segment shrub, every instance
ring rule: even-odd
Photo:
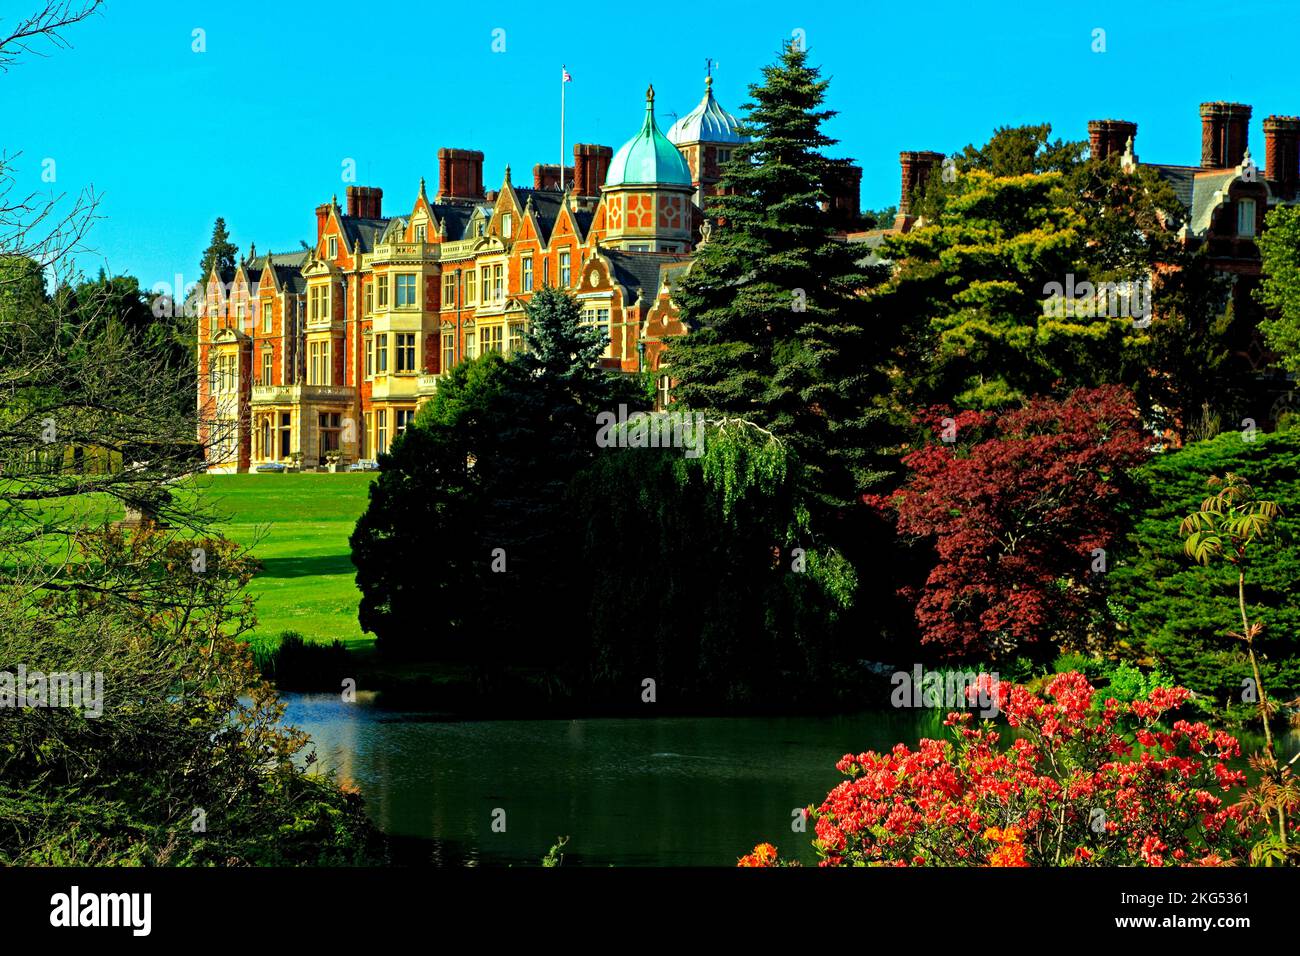
[[[1000,707],[1019,736],[1004,747],[996,730],[972,727],[972,713],[949,713],[952,741],[923,739],[915,750],[901,743],[885,753],[846,754],[836,766],[848,779],[834,788],[815,811],[816,848],[823,866],[868,865],[1079,866],[1227,864],[1243,859],[1257,819],[1243,804],[1226,806],[1222,796],[1246,780],[1226,763],[1241,756],[1239,744],[1230,734],[1179,718],[1166,727],[1162,722],[1190,697],[1184,688],[1156,688],[1144,698],[1125,705],[1111,698],[1095,709],[1093,686],[1080,674],[1072,672],[1055,676],[1042,699],[1020,686],[998,685]]]

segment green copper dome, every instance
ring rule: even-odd
[[[647,92],[645,119],[640,132],[621,147],[614,156],[608,169],[605,185],[610,186],[645,184],[666,184],[690,187],[692,183],[690,171],[682,154],[660,131],[655,122],[653,109],[654,93],[652,85]]]

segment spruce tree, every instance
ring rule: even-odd
[[[237,246],[230,240],[224,218],[218,217],[215,221],[209,246],[202,257],[199,269],[199,282],[206,283],[214,267],[221,273],[233,272],[238,254]]]
[[[708,414],[746,419],[789,441],[804,466],[807,490],[827,508],[841,509],[883,476],[875,462],[886,417],[874,400],[885,389],[872,360],[887,345],[880,329],[867,342],[863,291],[874,279],[858,264],[861,248],[836,238],[823,206],[839,160],[828,159],[823,151],[837,142],[822,133],[822,125],[836,113],[823,107],[828,82],[807,61],[806,51],[788,43],[776,64],[763,68],[763,83],[751,85],[745,131],[752,139],[736,148],[707,211],[719,226],[697,251],[695,262],[676,297],[690,334],[671,343],[667,360],[676,399]]]

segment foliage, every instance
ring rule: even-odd
[[[1264,231],[1257,241],[1262,261],[1263,280],[1255,291],[1256,298],[1271,311],[1259,322],[1259,328],[1270,348],[1279,354],[1281,366],[1291,372],[1300,372],[1300,211],[1291,206],[1279,205],[1267,214]]]
[[[199,268],[199,283],[206,283],[215,269],[219,276],[227,279],[233,275],[239,248],[230,240],[224,217],[216,217],[209,245],[202,257]]]
[[[308,642],[298,632],[284,631],[273,646],[252,644],[253,659],[259,673],[281,690],[305,690],[338,689],[343,678],[351,673],[353,667],[343,642],[336,640],[329,644]]]
[[[1020,652],[1047,653],[1049,641],[1068,643],[1086,640],[1089,615],[1097,610],[1102,594],[1096,584],[1097,549],[1107,549],[1120,527],[1113,508],[1123,489],[1126,471],[1145,457],[1146,442],[1131,395],[1122,388],[1112,386],[1072,392],[1065,400],[1034,399],[1024,408],[996,414],[932,409],[920,416],[940,438],[947,432],[952,440],[927,444],[903,458],[910,473],[900,491],[889,497],[872,496],[870,504],[896,514],[899,533],[934,542],[934,560],[924,584],[907,586],[905,593],[913,601],[922,642],[937,644],[950,656],[984,655],[993,659]]]
[[[344,793],[327,777],[307,774],[295,759],[308,743],[305,735],[280,726],[283,709],[270,685],[259,678],[246,645],[238,639],[250,623],[251,606],[240,594],[250,572],[246,560],[229,544],[216,539],[188,540],[148,526],[128,537],[116,529],[84,530],[75,576],[79,586],[47,593],[31,592],[9,578],[0,592],[0,671],[102,674],[102,713],[97,716],[74,707],[17,709],[0,723],[0,862],[11,865],[332,865],[366,863],[377,859],[378,841],[355,793]],[[208,559],[204,573],[192,571],[192,547],[203,547]]]
[[[1287,814],[1300,810],[1300,783],[1292,778],[1290,769],[1279,764],[1269,723],[1276,710],[1263,685],[1255,643],[1263,628],[1262,621],[1250,621],[1245,594],[1247,573],[1250,562],[1271,536],[1282,510],[1276,502],[1258,497],[1250,484],[1235,474],[1229,473],[1222,478],[1213,475],[1208,481],[1209,488],[1219,490],[1203,501],[1198,509],[1184,518],[1178,531],[1186,537],[1184,552],[1199,564],[1208,565],[1217,558],[1237,569],[1237,596],[1241,619],[1241,631],[1229,631],[1227,636],[1243,641],[1251,667],[1255,701],[1265,737],[1265,750],[1255,758],[1257,767],[1265,772],[1265,780],[1253,790],[1257,807],[1267,818],[1270,813],[1277,813],[1277,829],[1266,845],[1255,847],[1256,855],[1265,854],[1269,863],[1284,862],[1293,855],[1300,857],[1300,847],[1289,846]]]
[[[778,62],[763,69],[763,83],[751,85],[746,127],[753,140],[736,147],[707,213],[721,224],[695,254],[693,265],[674,296],[690,334],[671,341],[666,361],[674,380],[673,399],[713,417],[745,419],[789,442],[801,461],[813,508],[842,509],[889,470],[879,451],[889,439],[888,418],[875,399],[887,390],[883,371],[871,358],[888,354],[885,346],[896,324],[880,316],[869,330],[860,291],[874,280],[858,263],[859,251],[832,236],[832,224],[821,208],[838,162],[822,153],[835,143],[821,129],[834,113],[823,108],[827,84],[797,45],[787,44]]]
[[[0,725],[0,865],[356,864],[375,860],[375,834],[356,797],[299,762],[308,739],[280,723],[284,708],[257,674],[242,636],[251,624],[251,605],[242,592],[251,568],[235,547],[212,533],[210,515],[174,491],[202,462],[192,400],[192,368],[175,364],[174,341],[143,316],[138,285],[124,277],[78,287],[73,262],[94,219],[96,199],[85,192],[67,210],[54,200],[9,195],[14,177],[0,160],[0,670],[10,691],[27,698],[32,688],[11,679],[18,674],[83,675],[92,689],[89,703],[8,701]],[[0,39],[0,70],[95,11],[99,2],[50,3]],[[137,510],[137,528],[107,525],[105,509]],[[42,279],[48,275],[56,293],[47,297]]]
[[[916,750],[900,743],[887,753],[846,754],[836,766],[846,777],[813,812],[821,865],[1111,866],[1218,865],[1242,862],[1253,818],[1243,805],[1226,805],[1222,795],[1245,782],[1244,774],[1227,767],[1241,752],[1233,736],[1180,718],[1164,724],[1191,695],[1183,688],[1156,688],[1144,699],[1124,705],[1113,699],[1092,710],[1094,688],[1082,675],[1072,672],[1054,677],[1042,699],[1019,686],[997,685],[998,704],[1017,735],[1007,748],[996,730],[972,727],[971,712],[949,714],[952,741],[923,739]]]
[[[380,459],[381,472],[369,489],[369,503],[349,540],[361,598],[359,614],[362,629],[377,634],[377,646],[386,653],[426,654],[454,659],[469,655],[476,645],[475,628],[492,546],[479,519],[488,497],[496,443],[509,413],[506,364],[497,354],[490,353],[472,362],[460,364],[441,380],[437,394]]]
[[[611,449],[577,477],[571,492],[579,534],[572,577],[584,584],[581,603],[591,636],[577,679],[589,684],[596,699],[624,702],[645,677],[655,679],[660,706],[705,702],[767,706],[800,698],[826,703],[827,686],[836,665],[863,656],[860,632],[853,628],[857,575],[843,555],[811,534],[796,461],[787,445],[750,423],[722,419],[708,423],[702,457],[690,458],[675,449]],[[646,608],[671,609],[648,615]]]
[[[1128,532],[1116,543],[1107,580],[1118,625],[1119,650],[1136,659],[1154,661],[1173,678],[1219,706],[1241,707],[1248,680],[1269,685],[1285,699],[1300,693],[1300,601],[1294,585],[1300,578],[1300,557],[1293,544],[1300,526],[1300,431],[1249,435],[1234,431],[1160,455],[1134,472],[1135,494],[1124,507]],[[1283,512],[1272,522],[1279,544],[1253,554],[1244,588],[1245,602],[1262,628],[1255,641],[1262,677],[1256,681],[1243,645],[1225,637],[1230,632],[1242,633],[1237,569],[1227,564],[1190,567],[1178,532],[1178,522],[1204,502],[1206,475],[1231,473],[1257,486],[1266,487]]]
[[[981,151],[969,146],[955,178],[930,175],[919,209],[926,223],[908,233],[888,238],[881,253],[898,265],[892,277],[871,293],[872,308],[903,321],[905,336],[897,357],[899,399],[909,407],[940,403],[962,408],[995,409],[1055,390],[1118,383],[1133,389],[1146,415],[1174,428],[1187,421],[1209,400],[1227,412],[1236,412],[1241,384],[1228,364],[1226,291],[1203,256],[1182,248],[1169,212],[1180,208],[1170,186],[1149,169],[1123,170],[1115,159],[1076,162],[1071,143],[1045,149],[1046,126],[1000,131]],[[1126,304],[1118,299],[1056,305],[1051,292],[1104,284],[1148,281],[1151,289]]]
[[[360,624],[377,635],[377,646],[386,653],[472,661],[488,669],[509,663],[552,662],[564,652],[533,639],[535,608],[559,600],[575,583],[555,556],[563,552],[571,525],[565,491],[574,474],[596,456],[596,415],[634,397],[635,386],[596,364],[604,348],[596,331],[582,324],[577,302],[563,290],[549,288],[538,291],[528,303],[527,350],[507,362],[494,352],[455,368],[441,380],[437,394],[381,460],[381,474],[371,487],[370,502],[350,540],[361,595]]]
[[[554,868],[562,865],[564,857],[563,848],[569,841],[569,836],[559,836],[554,844],[543,858],[542,863],[542,868]]]

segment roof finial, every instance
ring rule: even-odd
[[[419,194],[422,198],[426,196],[426,185],[425,178],[421,175],[419,183]]]
[[[647,109],[652,109],[654,100],[654,91],[652,83],[648,87],[646,95],[647,105]]]
[[[510,185],[511,179],[511,168],[508,163],[505,168],[505,183]]]
[[[711,90],[712,80],[712,69],[715,64],[711,57],[706,58],[706,91]]]

